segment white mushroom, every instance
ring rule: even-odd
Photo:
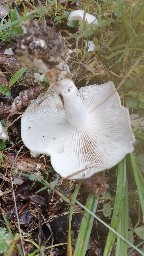
[[[85,19],[87,22],[87,23],[91,24],[95,24],[98,25],[98,20],[95,16],[88,13],[85,13],[84,10],[74,10],[76,11],[72,11],[69,16],[68,19],[69,22],[75,20],[81,20]]]
[[[21,122],[21,134],[24,144],[35,154],[46,154],[51,156],[51,163],[56,172],[60,174],[62,177],[66,177],[70,175],[74,179],[87,178],[93,175],[94,173],[108,169],[114,166],[127,154],[133,151],[134,136],[132,132],[128,110],[121,105],[120,98],[115,89],[113,82],[109,82],[102,85],[92,85],[77,89],[72,81],[68,79],[63,79],[57,83],[53,89],[42,95],[32,102],[23,115]]]
[[[8,135],[4,127],[2,125],[0,121],[0,139],[5,140],[9,139],[8,138]]]
[[[86,45],[88,52],[91,52],[95,50],[96,46],[94,42],[90,40],[88,40],[87,42],[86,40]]]

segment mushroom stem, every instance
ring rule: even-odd
[[[64,103],[65,115],[67,120],[71,125],[81,127],[85,127],[88,122],[87,123],[88,116],[88,112],[85,107],[80,96],[78,91],[76,92],[77,91],[73,92],[73,91],[67,94],[63,95]]]
[[[86,126],[88,123],[88,119],[89,115],[88,110],[87,110],[81,97],[80,96],[79,92],[72,80],[68,79],[64,79],[60,81],[59,81],[55,87],[54,87],[57,92],[62,96],[64,105],[65,115],[66,118],[69,123],[74,126],[82,127],[86,127]]]

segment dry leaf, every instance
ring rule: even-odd
[[[0,70],[0,86],[3,85],[7,86],[8,84],[8,82],[6,77],[4,73]]]
[[[4,66],[6,69],[12,73],[15,73],[19,68],[20,70],[20,63],[19,65],[15,57],[13,56],[9,56],[4,54],[0,54],[0,64]]]
[[[37,159],[33,159],[33,158],[28,156],[24,156],[18,157],[15,159],[15,155],[11,153],[12,154],[8,153],[6,154],[5,152],[4,156],[4,160],[5,160],[3,164],[4,169],[5,168],[9,168],[13,166],[16,170],[24,171],[28,171],[30,172],[34,170],[36,171],[41,170],[45,171],[46,170],[46,166]]]

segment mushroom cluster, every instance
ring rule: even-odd
[[[22,116],[21,123],[21,133],[22,139],[27,148],[35,155],[40,154],[45,154],[51,156],[51,163],[56,172],[60,174],[62,177],[76,179],[87,178],[98,172],[111,168],[116,165],[119,161],[123,159],[125,155],[133,151],[133,144],[135,140],[131,127],[129,113],[127,109],[121,105],[120,98],[112,81],[101,85],[96,85],[96,84],[83,87],[78,90],[72,80],[66,78],[54,83],[56,84],[44,94],[41,94],[37,99],[33,101]]]

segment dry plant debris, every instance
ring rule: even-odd
[[[40,93],[45,88],[41,85],[38,85],[32,88],[30,88],[24,91],[20,92],[19,96],[16,97],[12,103],[10,110],[10,116],[12,116],[19,113],[23,108],[28,106],[34,98],[35,99]]]

